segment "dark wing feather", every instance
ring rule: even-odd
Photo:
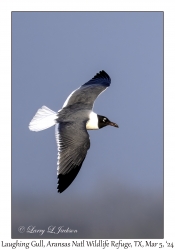
[[[58,192],[63,192],[73,181],[77,175],[79,171],[86,156],[88,150],[90,146],[90,143],[89,136],[86,129],[86,122],[75,123],[69,122],[62,122],[56,125],[56,139],[58,147],[58,160],[57,165],[58,187]]]
[[[98,73],[90,80],[86,83],[81,86],[85,86],[95,84],[101,84],[107,87],[109,87],[111,82],[111,79],[107,73],[103,70]]]
[[[106,72],[102,70],[98,73],[89,81],[76,90],[72,92],[65,102],[63,106],[64,107],[77,103],[88,106],[88,109],[92,110],[95,99],[98,97],[99,93],[100,94],[108,87],[110,86],[111,80],[109,76]]]

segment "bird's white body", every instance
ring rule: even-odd
[[[39,109],[31,121],[29,125],[29,129],[36,132],[44,130],[55,125],[56,123],[56,119],[58,118],[57,113],[45,106],[41,106],[43,107]],[[98,124],[98,119],[97,114],[92,111],[91,112],[89,116],[89,119],[86,124],[86,129],[89,130],[95,130],[99,129]]]
[[[86,129],[89,130],[94,130],[99,129],[98,123],[98,119],[97,114],[92,111],[89,116],[89,119],[86,124]]]

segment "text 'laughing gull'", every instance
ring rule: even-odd
[[[108,87],[110,86],[111,80],[108,74],[103,70],[98,73],[89,81],[81,86],[70,94],[63,105],[62,109],[57,112],[55,112],[45,106],[39,109],[31,121],[28,128],[32,131],[40,131],[48,128],[55,125],[55,133],[58,150],[57,172],[58,180],[58,187],[57,185],[58,192],[62,193],[73,181],[77,175],[87,154],[87,150],[90,148],[90,144],[89,135],[87,130],[94,130],[102,128],[109,125],[119,128],[116,123],[110,121],[107,117],[103,116],[97,114],[92,111],[95,99]]]

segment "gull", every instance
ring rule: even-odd
[[[62,108],[56,112],[52,110],[45,106],[42,106],[37,112],[29,124],[29,130],[37,132],[46,129],[55,125],[55,134],[58,151],[57,166],[57,171],[58,183],[57,188],[59,193],[62,193],[73,181],[77,175],[85,159],[87,152],[90,147],[90,142],[89,135],[87,130],[95,130],[100,129],[108,125],[113,126],[117,128],[120,127],[115,123],[110,121],[107,117],[100,115],[96,114],[93,110],[93,106],[95,101],[98,96],[110,86],[111,80],[108,74],[103,70],[98,73],[90,80],[71,93],[68,97],[64,103]]]

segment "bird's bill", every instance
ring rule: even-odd
[[[119,128],[118,124],[115,123],[110,121],[108,125],[113,126]]]

